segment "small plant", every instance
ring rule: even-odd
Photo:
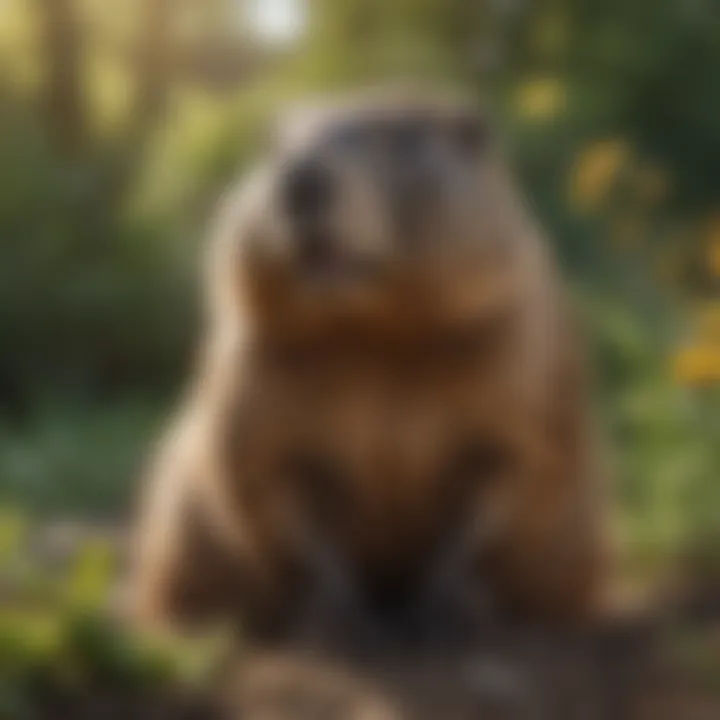
[[[165,702],[164,698],[196,697],[209,687],[226,649],[225,637],[217,635],[192,639],[170,636],[150,636],[124,628],[107,609],[115,574],[113,549],[100,541],[80,547],[67,564],[52,572],[31,556],[32,525],[16,512],[0,512],[0,717],[13,719],[53,717],[57,707],[67,708],[102,697],[143,704]]]

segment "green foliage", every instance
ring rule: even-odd
[[[57,157],[34,128],[18,120],[19,126],[0,128],[0,329],[4,341],[0,369],[0,385],[13,406],[22,407],[43,397],[50,389],[59,387],[79,398],[109,393],[124,381],[139,381],[149,361],[159,373],[168,370],[170,358],[182,353],[188,330],[168,322],[167,307],[172,307],[181,315],[190,316],[186,294],[178,292],[179,265],[170,253],[161,254],[144,227],[129,228],[103,193],[108,168],[96,167],[95,162],[68,162]]]
[[[98,692],[123,697],[157,696],[171,689],[176,692],[207,686],[225,653],[225,641],[213,635],[191,639],[169,636],[148,636],[126,629],[108,614],[107,603],[113,592],[117,549],[100,540],[78,546],[67,561],[53,569],[31,552],[32,527],[14,511],[0,515],[0,534],[5,540],[5,551],[0,566],[0,717],[46,717],[46,708],[60,701],[73,701]],[[25,534],[18,529],[23,526],[29,528]]]
[[[99,513],[106,516],[115,515],[126,507],[135,494],[136,482],[159,425],[161,414],[154,404],[138,401],[118,403],[116,407],[105,406],[100,411],[96,406],[74,405],[67,402],[47,404],[33,411],[22,426],[12,425],[7,421],[0,425],[0,502],[15,502],[46,515],[58,515]]]
[[[678,384],[672,375],[666,315],[657,316],[652,310],[628,312],[626,298],[586,297],[586,316],[594,339],[600,370],[599,402],[613,455],[611,470],[616,523],[625,561],[644,577],[670,572],[700,547],[709,557],[712,566],[720,567],[720,487],[716,481],[720,465],[720,395],[711,388],[695,389]]]

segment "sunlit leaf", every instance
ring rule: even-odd
[[[104,53],[98,51],[94,53],[88,68],[87,88],[89,97],[93,107],[93,118],[100,132],[111,132],[117,130],[127,118],[132,98],[132,87],[130,74],[127,69]]]
[[[96,541],[89,544],[81,550],[68,580],[67,592],[72,603],[84,607],[98,607],[105,598],[112,579],[113,567],[113,559],[112,550],[106,542]]]
[[[0,564],[16,555],[25,539],[27,534],[27,521],[19,511],[11,509],[4,509],[0,507]]]
[[[594,143],[581,152],[576,159],[571,175],[570,200],[574,207],[583,211],[593,210],[606,198],[615,185],[621,172],[629,161],[631,152],[629,146],[623,140],[612,139]]]
[[[567,99],[566,87],[560,80],[553,78],[544,78],[530,81],[520,86],[516,94],[516,104],[517,110],[521,117],[535,121],[545,121],[553,119],[564,111]]]
[[[62,616],[55,611],[45,612],[34,612],[18,610],[4,609],[0,611],[0,664],[16,661],[37,659],[53,655],[57,650],[61,636]]]

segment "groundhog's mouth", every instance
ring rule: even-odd
[[[370,259],[348,249],[344,247],[341,240],[327,231],[316,229],[312,229],[301,233],[298,239],[298,262],[304,275],[312,281],[325,284],[330,283],[334,285],[368,280],[377,273],[377,264]]]

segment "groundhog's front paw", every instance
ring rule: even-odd
[[[489,592],[468,582],[467,584],[435,585],[431,587],[421,597],[417,607],[415,623],[419,630],[421,644],[433,647],[439,646],[459,647],[475,643],[482,639],[492,622],[494,616],[492,604]]]

